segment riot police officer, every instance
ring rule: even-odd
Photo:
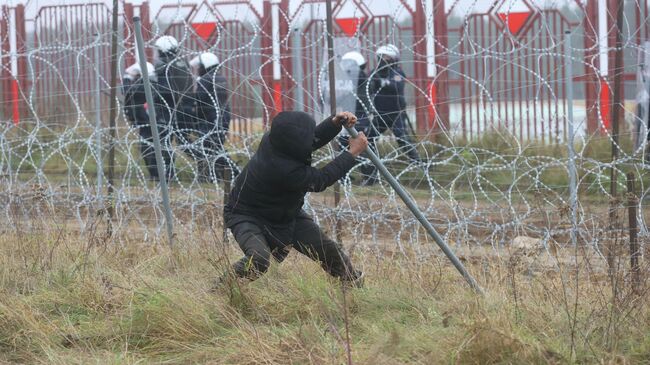
[[[122,84],[124,99],[124,109],[126,117],[137,130],[141,139],[139,143],[140,151],[151,180],[157,181],[159,178],[153,144],[152,130],[149,121],[149,117],[145,107],[146,100],[140,65],[136,63],[127,68],[123,77]],[[156,82],[156,76],[154,66],[147,62],[148,74],[152,82]],[[170,159],[169,154],[165,150],[163,154],[163,159],[168,167]]]
[[[375,147],[375,139],[389,129],[393,132],[399,145],[411,160],[418,161],[419,157],[415,146],[410,139],[407,132],[406,100],[404,95],[405,81],[405,74],[399,65],[400,51],[396,46],[390,44],[377,48],[376,54],[378,59],[377,67],[372,73],[369,85],[372,109],[374,116],[371,127],[366,134],[371,146]],[[375,183],[373,180],[369,180],[369,184]]]
[[[193,87],[193,78],[187,61],[179,55],[179,45],[177,40],[170,36],[162,36],[155,41],[155,47],[158,53],[155,69],[157,77],[157,95],[156,110],[158,121],[169,129],[169,138],[162,142],[165,147],[171,151],[171,137],[173,137],[180,148],[196,160],[197,156],[196,147],[192,136],[196,131],[193,118],[193,106],[194,102]],[[170,170],[170,178],[174,177],[174,171]]]
[[[201,156],[197,162],[200,179],[213,181],[223,178],[224,170],[229,167],[235,175],[239,172],[237,167],[227,156],[223,145],[227,137],[231,118],[231,113],[229,100],[230,96],[227,80],[221,73],[219,67],[220,62],[215,54],[207,52],[194,57],[190,62],[190,66],[196,70],[198,77],[196,81],[196,105],[195,114],[197,126],[200,135],[201,145]]]

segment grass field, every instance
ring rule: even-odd
[[[344,290],[315,264],[293,252],[282,265],[274,265],[268,274],[254,283],[236,282],[214,294],[207,291],[229,262],[240,255],[231,245],[223,245],[214,233],[178,237],[176,250],[123,238],[106,241],[98,231],[84,234],[57,228],[31,232],[7,231],[0,235],[0,363],[61,364],[346,364],[349,355],[354,364],[519,364],[572,363],[617,364],[646,363],[650,360],[650,313],[645,281],[637,293],[631,292],[623,255],[618,269],[609,277],[580,249],[557,253],[567,258],[544,270],[533,270],[525,263],[532,258],[517,252],[463,258],[486,291],[486,296],[475,295],[441,256],[416,257],[414,253],[398,254],[386,252],[379,255],[357,250],[353,258],[366,272],[366,288]]]
[[[600,237],[608,234],[608,206],[610,141],[597,138],[578,148],[579,199],[584,223],[581,245],[569,249],[568,234],[557,229],[568,224],[564,201],[568,196],[568,175],[565,168],[566,145],[521,145],[496,132],[474,141],[435,144],[424,141],[418,149],[429,165],[404,172],[408,162],[389,158],[388,164],[422,207],[436,198],[431,220],[439,229],[448,230],[447,223],[467,223],[466,230],[453,231],[446,237],[485,290],[485,297],[474,294],[435,247],[415,246],[407,228],[398,237],[391,224],[400,224],[399,204],[377,223],[364,214],[351,214],[359,231],[343,238],[346,248],[354,247],[353,260],[366,271],[366,287],[346,290],[324,274],[318,265],[294,253],[255,283],[234,282],[213,294],[207,290],[240,253],[235,244],[221,242],[221,193],[215,185],[195,183],[191,160],[177,158],[181,181],[171,185],[177,235],[175,249],[168,248],[151,230],[161,221],[154,207],[153,183],[146,183],[136,145],[123,143],[118,146],[116,173],[122,204],[114,236],[107,237],[95,207],[85,201],[84,188],[93,187],[97,166],[86,138],[61,145],[44,131],[39,143],[45,150],[16,145],[7,164],[15,175],[2,177],[8,204],[4,209],[11,223],[0,225],[0,363],[41,364],[542,364],[650,364],[650,296],[647,289],[648,265],[643,262],[639,288],[632,290],[627,237]],[[371,187],[347,186],[359,213],[379,211],[389,205],[387,185]],[[511,250],[510,239],[520,234],[540,235],[540,231],[554,233],[545,250]],[[639,191],[646,191],[650,179],[636,156],[619,164],[619,190],[624,190],[624,172],[636,171]],[[325,207],[332,206],[332,192],[312,196],[311,201]],[[611,270],[592,245],[613,253]],[[395,145],[383,142],[379,146],[381,156],[393,154]],[[239,143],[227,147],[242,152],[257,142]],[[632,154],[630,141],[622,143],[623,154]],[[327,150],[318,154],[321,164],[329,158]],[[638,216],[646,220],[649,211],[642,207]],[[494,224],[517,222],[497,230]],[[517,221],[531,204],[532,213]],[[371,230],[373,242],[362,241]],[[458,212],[479,215],[457,217]],[[396,239],[405,247],[395,248]],[[245,163],[244,153],[237,162]]]

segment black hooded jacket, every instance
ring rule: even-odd
[[[316,126],[312,117],[303,112],[281,112],[273,119],[270,131],[263,136],[259,148],[250,161],[237,178],[225,208],[226,224],[230,227],[244,221],[248,221],[262,225],[283,243],[291,239],[295,220],[301,213],[306,192],[321,192],[344,176],[355,165],[355,158],[347,151],[343,152],[321,169],[310,166],[312,151],[321,148],[338,135],[342,127],[334,124],[331,117]]]

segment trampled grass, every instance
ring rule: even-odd
[[[428,255],[354,252],[354,260],[366,270],[366,288],[343,291],[337,282],[327,277],[317,265],[293,252],[282,265],[274,265],[267,275],[253,283],[235,282],[216,293],[207,292],[214,280],[239,253],[232,245],[223,246],[208,235],[179,237],[174,248],[131,241],[126,238],[106,241],[62,229],[46,233],[4,232],[0,238],[0,362],[16,363],[91,364],[342,364],[347,362],[346,321],[349,329],[349,350],[354,364],[441,364],[644,363],[650,359],[650,316],[645,289],[635,295],[629,290],[624,268],[611,281],[578,254],[578,266],[560,263],[553,269],[535,272],[521,262],[529,258],[513,255],[463,257],[486,291],[485,297],[474,295],[442,256]]]

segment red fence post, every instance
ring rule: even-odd
[[[151,30],[150,13],[150,9],[147,1],[143,1],[140,6],[140,16],[141,22],[143,29],[143,39],[146,44],[151,38]],[[152,60],[153,56],[153,50],[150,48],[146,48],[145,50],[148,60]]]
[[[0,109],[3,119],[9,119],[11,112],[11,81],[12,77],[11,72],[11,61],[9,56],[10,50],[10,43],[8,31],[9,11],[8,6],[2,5],[0,13],[0,45],[2,57],[0,59],[1,62],[0,67],[0,87],[2,91]]]
[[[124,2],[124,25],[123,29],[124,45],[126,49],[134,48],[134,31],[133,23],[134,11],[134,6],[130,3]],[[125,66],[128,67],[135,63],[135,55],[136,51],[134,50],[125,54]]]
[[[448,57],[447,53],[448,41],[448,36],[447,15],[445,9],[445,0],[433,0],[433,13],[435,42],[434,51],[437,70],[431,93],[435,98],[434,109],[434,120],[433,127],[434,133],[440,129],[449,130],[449,87],[447,67],[448,67]]]
[[[24,5],[20,4],[15,7],[16,33],[17,67],[17,79],[16,81],[19,88],[25,94],[28,86],[27,64],[25,54],[27,50],[26,45],[25,14],[25,10]],[[14,121],[17,123],[20,115],[24,117],[27,110],[27,106],[24,98],[20,98],[20,92],[15,96],[18,97],[18,115],[16,115]]]

